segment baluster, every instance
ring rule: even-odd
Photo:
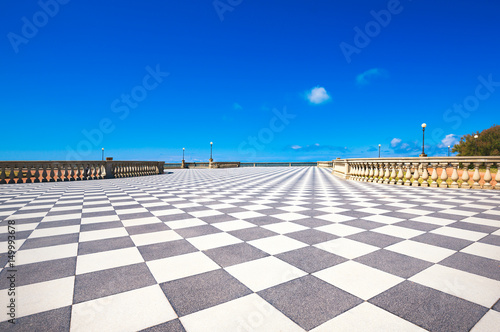
[[[432,181],[430,185],[430,187],[438,187],[437,179],[438,179],[437,169],[438,163],[431,163],[431,165],[433,169],[431,177]]]
[[[372,182],[373,180],[374,173],[373,164],[371,163],[369,163],[369,170],[370,168],[368,182]]]
[[[379,172],[379,176],[378,183],[381,184],[384,182],[384,165],[383,163],[379,163],[380,167]]]
[[[420,185],[419,178],[420,180],[420,175],[419,170],[420,166],[419,163],[413,163],[414,168],[413,179],[412,186],[418,186]]]
[[[9,179],[8,184],[14,184],[16,183],[14,179],[15,171],[15,169],[14,164],[10,164],[9,171]]]
[[[451,165],[453,168],[452,177],[451,175],[452,183],[450,184],[450,188],[459,188],[458,182],[457,181],[459,178],[457,169],[459,164],[460,163],[451,163]]]
[[[483,189],[492,189],[492,186],[490,182],[491,182],[492,178],[490,170],[490,167],[494,164],[492,163],[485,163],[486,171],[483,179],[484,181]]]
[[[441,188],[448,188],[448,185],[446,181],[447,181],[448,177],[447,171],[448,163],[442,163],[441,166],[442,166],[442,170],[441,175],[440,177],[442,181],[440,185],[438,186]]]
[[[1,165],[3,166],[0,166],[0,184],[5,184],[7,183],[5,179],[6,179],[6,169],[5,165]]]
[[[469,176],[468,168],[470,164],[471,163],[462,163],[463,167],[462,180],[463,181],[460,187],[461,188],[466,189],[470,189],[471,187],[468,182],[470,177]]]
[[[406,167],[406,176],[405,174],[406,181],[404,183],[405,186],[409,186],[411,185],[411,181],[410,180],[412,176],[411,171],[411,164],[409,163],[405,163]]]
[[[21,166],[18,164],[16,164],[15,167],[16,168],[18,169],[17,174],[18,175],[15,175],[16,182],[14,183],[22,183],[22,166]]]
[[[500,162],[497,162],[496,164],[497,168],[497,172],[495,178],[496,183],[494,189],[500,190]]]
[[[39,167],[41,167],[37,164],[35,164],[34,167],[35,170],[34,175],[34,181],[32,182],[37,183],[41,182],[40,181],[39,177],[40,177]]]
[[[47,177],[48,177],[47,168],[47,164],[43,164],[41,165],[42,169],[42,182],[48,182]]]
[[[421,164],[422,168],[422,173],[421,177],[423,180],[423,182],[421,184],[422,187],[428,187],[429,185],[428,181],[427,181],[429,177],[428,169],[428,164],[429,163],[425,162]]]
[[[369,165],[368,163],[364,163],[364,176],[362,181],[364,182],[368,182],[369,178]]]
[[[58,177],[57,181],[63,181],[61,182],[67,181],[67,177],[66,179],[67,174],[65,170],[65,168],[63,164],[58,164],[57,167]]]
[[[55,174],[54,169],[57,168],[55,169],[59,168],[53,164],[51,164],[50,167],[50,171],[49,176],[48,178],[49,182],[55,182]]]
[[[69,176],[69,181],[75,181],[74,174],[75,176],[74,166],[75,165],[70,163],[67,167]]]
[[[390,180],[390,163],[386,163],[384,164],[385,166],[385,171],[384,176],[385,178],[383,182],[385,184],[389,184]]]
[[[83,176],[83,172],[82,172],[84,168],[84,165],[82,164],[77,164],[77,175],[76,179],[77,181],[81,181]]]
[[[479,183],[480,179],[481,179],[479,171],[479,168],[482,163],[483,162],[474,162],[473,164],[475,169],[474,172],[472,180],[474,181],[473,185],[472,186],[473,189],[481,189],[481,187]]]
[[[397,178],[398,180],[396,184],[398,185],[402,185],[404,184],[403,180],[404,176],[403,169],[403,163],[398,163],[398,173]]]
[[[378,180],[378,175],[379,173],[378,168],[378,164],[376,163],[374,163],[373,168],[374,168],[373,173],[373,178],[372,182],[376,183]]]
[[[396,168],[396,163],[390,163],[391,172],[390,177],[390,181],[388,183],[391,185],[395,185],[397,180],[396,177],[397,177]]]
[[[23,172],[23,178],[25,178],[26,179],[24,183],[32,183],[31,176],[31,170],[32,166],[28,163],[23,166],[23,169],[25,166],[26,170],[26,175],[25,177]]]

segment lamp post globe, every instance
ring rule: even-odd
[[[474,135],[475,147],[475,155],[478,155],[478,146],[477,141],[478,135],[476,135],[478,134]]]
[[[448,158],[450,155],[450,146],[448,146]]]
[[[104,148],[102,148],[102,161],[104,161]]]
[[[427,125],[425,124],[427,123],[422,123],[421,127],[422,127],[423,134],[422,151],[422,155],[421,153],[420,157],[427,157],[427,155],[426,155],[424,150],[425,144],[425,129]]]
[[[379,157],[378,155],[379,159],[381,156],[381,144],[378,145],[379,149]]]

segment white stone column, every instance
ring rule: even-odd
[[[428,168],[428,164],[429,163],[425,162],[421,164],[422,169],[422,173],[421,177],[423,181],[421,184],[422,187],[428,187],[429,185],[428,181],[427,181],[429,177]]]
[[[473,178],[472,178],[474,182],[472,186],[473,189],[481,189],[479,182],[481,178],[480,175],[479,168],[482,163],[480,162],[474,162],[473,164],[475,169],[474,172]]]
[[[440,185],[438,186],[441,188],[448,188],[448,186],[447,182],[446,182],[448,178],[447,169],[448,163],[442,163],[441,166],[442,166],[441,179],[442,181]]]
[[[468,166],[471,164],[469,163],[462,163],[463,167],[462,180],[463,181],[460,187],[461,188],[465,189],[469,189],[471,188],[468,182],[470,177],[469,178]]]
[[[397,167],[396,163],[390,163],[391,171],[390,179],[389,184],[391,185],[395,185],[397,180],[396,178],[397,176],[396,167]]]
[[[405,176],[406,180],[404,184],[405,186],[409,186],[411,185],[411,181],[410,180],[412,176],[411,171],[411,163],[405,163],[406,167],[406,174]]]
[[[451,178],[452,179],[452,183],[450,186],[450,188],[459,188],[459,185],[457,181],[459,178],[457,169],[459,164],[460,163],[451,163],[451,164],[453,168],[453,172]]]
[[[419,186],[420,184],[419,180],[420,176],[419,171],[419,163],[413,163],[414,168],[413,179],[412,186]]]
[[[430,187],[438,187],[437,178],[438,180],[437,168],[439,164],[437,163],[431,163],[431,165],[433,169],[431,177],[432,181],[430,185]]]
[[[485,163],[486,171],[483,179],[484,181],[483,189],[492,189],[492,186],[490,182],[491,182],[492,178],[490,170],[490,167],[494,164],[492,163]]]

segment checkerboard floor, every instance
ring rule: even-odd
[[[495,331],[500,325],[500,192],[404,187],[341,180],[331,175],[329,170],[311,167],[295,168],[245,168],[221,170],[175,170],[163,175],[109,180],[7,185],[0,185],[0,264],[4,267],[7,261],[7,220],[15,220],[18,251],[16,281],[17,325],[7,323],[6,307],[9,284],[7,267],[0,272],[1,330],[28,331],[346,331]]]

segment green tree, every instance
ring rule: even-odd
[[[458,156],[500,156],[500,125],[495,125],[490,128],[482,131],[462,136],[459,143],[453,146],[452,152],[458,152]],[[478,139],[473,137],[478,134]]]

